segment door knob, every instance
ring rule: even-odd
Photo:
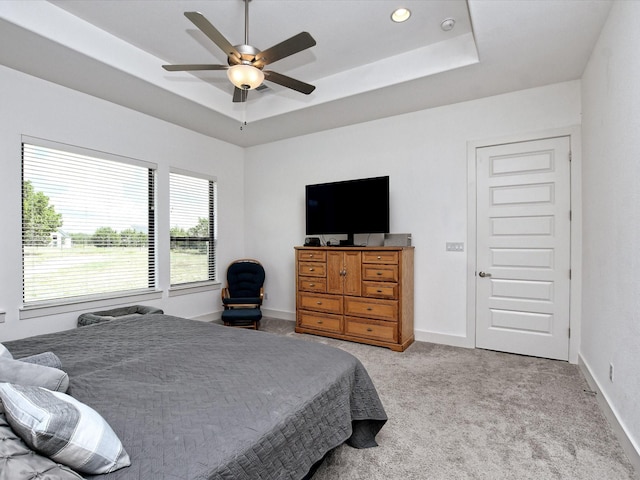
[[[492,276],[491,273],[486,273],[482,271],[480,271],[478,275],[483,278],[486,277],[490,277]]]

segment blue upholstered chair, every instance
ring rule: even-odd
[[[262,315],[260,308],[264,297],[264,290],[265,272],[263,267],[258,261],[251,259],[241,259],[233,262],[227,269],[227,287],[222,289],[222,301],[224,309],[222,314],[223,325],[257,329]]]

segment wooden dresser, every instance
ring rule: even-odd
[[[387,347],[396,351],[403,351],[414,341],[413,318],[413,247],[295,247],[296,257],[296,332],[313,334]]]

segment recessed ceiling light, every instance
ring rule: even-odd
[[[441,29],[444,31],[450,31],[454,28],[455,24],[455,19],[451,18],[447,18],[441,22]]]
[[[407,20],[408,20],[411,15],[411,13],[409,9],[403,8],[398,8],[391,14],[391,18],[394,22],[399,23],[403,22]]]

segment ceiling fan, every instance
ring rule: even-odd
[[[168,71],[226,70],[230,80],[234,85],[233,102],[246,102],[248,90],[254,89],[261,85],[264,79],[307,95],[314,91],[315,86],[270,70],[263,70],[265,66],[316,45],[316,42],[308,32],[302,32],[265,50],[261,51],[249,44],[248,35],[248,5],[250,0],[244,0],[245,6],[245,33],[244,44],[233,46],[200,12],[185,12],[184,15],[228,56],[227,65],[198,64],[162,65],[164,69]]]

